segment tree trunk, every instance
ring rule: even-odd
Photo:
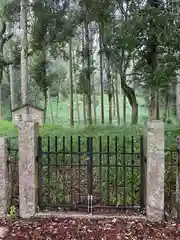
[[[73,127],[74,125],[74,107],[73,92],[73,73],[72,58],[72,39],[70,39],[69,42],[69,73],[70,89],[70,127]],[[70,9],[70,4],[71,4],[70,0],[68,1],[69,7],[69,11]]]
[[[137,102],[133,100],[131,107],[132,107],[132,112],[131,123],[133,124],[137,124],[138,120],[138,106]]]
[[[160,119],[159,104],[159,90],[150,88],[149,91],[149,119],[152,120],[158,120]]]
[[[78,123],[80,126],[80,114],[79,105],[79,101],[78,94],[76,89],[75,87],[75,93],[76,101],[77,111]]]
[[[100,56],[100,81],[101,97],[101,123],[104,124],[104,94],[103,79],[103,54],[102,50],[103,44],[102,45],[103,29],[102,30],[101,25],[99,25],[99,40]]]
[[[14,64],[10,65],[9,64],[8,70],[8,74],[10,85],[10,89],[11,105],[11,109],[12,111],[15,107],[15,93],[14,84],[15,72],[15,68]],[[9,48],[9,54],[10,52],[9,56],[11,60],[13,59],[12,52],[12,40],[9,40],[8,46]],[[9,36],[12,32],[12,26],[11,22],[8,22],[7,25],[7,30]]]
[[[157,114],[156,105],[156,98],[154,89],[150,88],[149,89],[149,120],[153,120],[157,119],[157,115],[156,117]]]
[[[156,116],[157,118],[155,119],[160,120],[160,93],[158,88],[156,91]]]
[[[50,93],[50,89],[48,87],[47,93],[48,97],[49,105],[51,116],[51,123],[54,124],[54,119],[52,107],[52,102]]]
[[[112,92],[113,98],[112,96],[113,100],[113,116],[116,116],[116,100],[115,91],[114,82],[112,82]]]
[[[26,104],[28,101],[28,53],[28,48],[27,29],[27,0],[21,0],[20,4],[21,8],[20,13],[20,24],[22,33],[21,40],[21,78],[21,90],[22,100],[22,104]]]
[[[48,98],[46,88],[43,93],[44,95],[44,124],[46,122],[47,108]]]
[[[58,117],[59,105],[61,93],[60,94],[61,87],[61,83],[59,83],[59,89],[57,99],[56,112],[56,119]]]
[[[91,126],[92,122],[92,118],[91,107],[91,76],[90,72],[91,66],[90,55],[89,46],[90,48],[89,39],[89,29],[88,27],[89,23],[88,16],[88,12],[87,10],[85,21],[85,47],[86,55],[85,53],[86,62],[86,66],[88,70],[87,73],[87,80],[88,90],[87,95],[88,105],[88,109],[87,113],[88,117],[88,122]]]
[[[2,113],[3,115],[2,110],[3,110],[2,107],[2,87],[3,73],[5,65],[4,64],[4,59],[3,55],[4,51],[2,50],[4,50],[4,46],[6,42],[12,38],[12,34],[10,34],[6,35],[7,25],[7,23],[2,19],[1,18],[1,23],[2,25],[0,33],[0,83],[1,91],[0,89],[1,93],[0,106],[1,109],[0,110],[1,120],[2,118]]]
[[[126,125],[126,96],[124,92],[123,94],[123,120]]]
[[[94,116],[94,123],[96,124],[97,123],[97,119],[96,108],[96,94],[94,90],[93,92],[93,102]],[[94,84],[94,80],[93,78],[93,82]]]
[[[107,71],[108,87],[108,95],[109,111],[109,121],[110,125],[112,122],[112,82],[110,68],[110,59],[108,55],[107,59],[108,57],[107,62]]]
[[[176,116],[179,123],[180,121],[180,77],[178,74],[177,78],[176,91]]]
[[[164,115],[164,122],[168,122],[167,121],[169,118],[169,109],[170,111],[169,106],[169,92],[168,90],[165,96],[165,100]]]
[[[120,117],[119,102],[119,98],[118,83],[118,75],[116,71],[116,77],[115,82],[116,80],[115,85],[115,89],[116,101],[117,113],[117,117],[118,123],[120,126]]]
[[[172,110],[173,115],[176,116],[176,84],[173,83],[171,89],[171,96]]]
[[[133,89],[133,88],[130,87],[126,84],[125,79],[121,74],[121,85],[124,92],[124,94],[128,99],[130,105],[132,109],[131,119],[131,123],[134,124],[136,124],[138,121],[138,106],[135,93]]]
[[[112,124],[112,95],[110,94],[108,94],[109,110],[109,123]]]
[[[85,36],[84,29],[84,24],[82,27],[82,49],[83,53],[82,58],[82,69],[86,68],[85,67],[85,53],[86,55],[85,49],[85,45],[84,34]],[[83,101],[82,99],[83,105],[83,115],[84,123],[86,126],[87,122],[86,107],[86,93],[83,92]]]
[[[15,94],[14,83],[15,69],[13,65],[10,65],[9,68],[9,73],[10,85],[10,89],[11,103],[11,109],[12,111],[15,107]]]
[[[79,101],[77,89],[77,84],[75,81],[75,98],[77,111],[78,123],[79,126],[80,124],[80,114],[79,105]],[[73,54],[72,58],[73,60],[74,65],[76,63],[75,54]],[[74,78],[76,81],[76,70],[74,67]],[[73,51],[72,53],[74,53]]]
[[[86,111],[86,96],[87,95],[83,94],[83,102],[82,100],[83,104],[83,112],[84,122],[85,126],[87,124]]]
[[[74,125],[74,108],[73,103],[74,105],[73,94],[73,75],[72,71],[73,73],[72,66],[72,41],[70,38],[69,45],[69,73],[70,89],[70,126],[73,127]]]
[[[93,103],[94,117],[94,121],[95,125],[97,121],[96,110],[96,90],[95,86],[94,73],[92,73],[92,76],[91,74],[93,89],[92,88],[93,92]],[[90,37],[91,41],[90,39],[90,43],[91,59],[91,67],[93,67],[93,38],[92,29],[93,31],[92,26],[92,22],[90,26],[90,30],[91,28],[90,32],[91,36]]]

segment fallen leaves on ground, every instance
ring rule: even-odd
[[[113,218],[113,219],[94,220],[86,219],[72,219],[50,218],[45,218],[47,219],[34,220],[30,222],[17,221],[12,224],[8,224],[5,220],[0,222],[0,227],[8,231],[4,231],[6,235],[0,239],[11,240],[34,240],[38,239],[55,240],[101,240],[146,240],[150,239],[157,240],[165,239],[172,240],[180,240],[180,224],[160,223],[151,223],[147,221],[130,220],[124,219],[125,220]]]

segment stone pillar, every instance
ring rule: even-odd
[[[24,121],[19,124],[19,180],[19,198],[20,204],[19,209],[20,213],[20,217],[25,218],[29,218],[33,216],[36,212],[36,200],[37,196],[36,175],[37,171],[36,167],[37,145],[39,127],[38,123],[30,122],[31,121],[24,122]]]
[[[1,218],[6,216],[7,215],[8,201],[8,171],[7,164],[8,158],[7,143],[6,139],[1,137],[0,140],[0,216]]]
[[[164,219],[164,177],[165,165],[164,142],[164,124],[162,121],[158,120],[153,120],[149,122],[148,121],[146,128],[146,136],[145,134],[146,142],[146,156],[147,160],[146,169],[146,212],[148,220],[155,221],[160,221]]]

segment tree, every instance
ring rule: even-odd
[[[74,105],[73,94],[73,70],[72,55],[72,50],[73,52],[72,45],[72,40],[70,37],[69,42],[69,73],[70,89],[70,126],[73,127],[74,125],[74,107],[73,103]],[[71,11],[70,0],[69,0],[68,5],[69,3],[69,12],[68,17],[70,20],[71,16]]]
[[[26,104],[28,101],[28,48],[27,29],[27,15],[28,1],[26,0],[21,0],[20,5],[21,8],[20,13],[20,19],[21,35],[22,33],[21,40],[21,62],[20,66],[21,72],[21,88],[22,104]]]
[[[103,34],[103,30],[100,23],[99,26],[99,43],[100,53],[99,51],[100,60],[99,58],[100,64],[100,78],[101,94],[101,123],[104,124],[104,95],[103,80],[103,50],[102,52],[103,47],[102,42]]]
[[[47,89],[51,86],[52,82],[47,77],[48,56],[52,56],[56,59],[60,54],[62,50],[66,45],[67,41],[70,41],[70,39],[73,35],[73,31],[76,26],[74,22],[74,18],[72,15],[70,20],[67,18],[68,2],[64,1],[63,4],[60,4],[60,1],[54,2],[49,1],[45,2],[42,0],[36,0],[33,4],[33,8],[34,20],[32,28],[32,39],[31,43],[32,51],[37,54],[43,59],[37,61],[37,66],[33,69],[37,71],[37,77],[42,71],[41,78],[35,77],[38,84],[43,92],[45,101],[44,109],[46,112],[47,98]]]
[[[2,86],[3,72],[7,66],[11,65],[13,62],[13,60],[11,59],[7,59],[7,55],[5,58],[4,53],[4,48],[6,44],[13,36],[13,32],[8,32],[7,29],[8,24],[7,21],[6,13],[5,9],[8,4],[11,4],[11,1],[6,1],[8,2],[2,2],[1,9],[1,22],[0,39],[0,118],[2,118]]]
[[[134,89],[127,84],[127,71],[133,58],[133,55],[136,50],[137,44],[137,40],[132,33],[130,23],[132,16],[132,6],[133,2],[129,1],[131,2],[125,3],[121,3],[117,5],[118,9],[120,13],[119,13],[118,17],[114,16],[110,24],[106,25],[106,37],[103,42],[105,54],[110,55],[112,60],[112,64],[118,71],[120,75],[121,85],[122,89],[130,104],[132,108],[132,123],[137,123],[138,117],[138,106]],[[133,12],[138,7],[135,4]]]
[[[150,119],[159,119],[159,115],[160,91],[165,88],[168,89],[176,74],[176,72],[179,68],[179,53],[177,53],[177,49],[179,49],[179,43],[178,39],[179,29],[179,22],[177,19],[177,11],[174,5],[168,4],[163,7],[162,2],[158,2],[149,1],[147,5],[139,11],[138,15],[140,24],[138,26],[140,27],[136,33],[140,43],[138,50],[136,53],[136,63],[135,72],[139,75],[140,83],[144,88],[149,89],[149,115]],[[137,21],[133,21],[136,24],[135,29],[137,29]],[[141,23],[144,21],[144,24]]]

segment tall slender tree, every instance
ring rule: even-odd
[[[21,0],[20,5],[21,8],[20,13],[20,19],[21,37],[21,62],[20,66],[21,74],[21,90],[22,100],[22,104],[26,104],[28,101],[28,47],[27,28],[27,16],[28,0]]]
[[[90,47],[89,30],[89,11],[88,6],[85,6],[85,39],[85,50],[86,74],[87,83],[88,89],[87,94],[88,110],[87,112],[88,122],[91,126],[92,122],[92,117],[91,100],[91,67],[90,51]]]
[[[72,40],[70,37],[69,42],[69,47],[68,45],[69,49],[69,75],[70,91],[70,126],[73,127],[74,125],[74,105],[73,90],[73,73],[72,52],[73,51],[72,46]],[[70,0],[69,1],[69,13],[71,13],[71,8],[70,10],[71,5],[70,4]],[[69,19],[71,16],[71,14],[69,14]]]
[[[104,94],[103,79],[103,40],[102,42],[103,34],[103,28],[101,22],[99,25],[99,42],[100,54],[99,52],[100,60],[100,86],[101,92],[100,90],[101,94],[101,123],[104,124]]]

